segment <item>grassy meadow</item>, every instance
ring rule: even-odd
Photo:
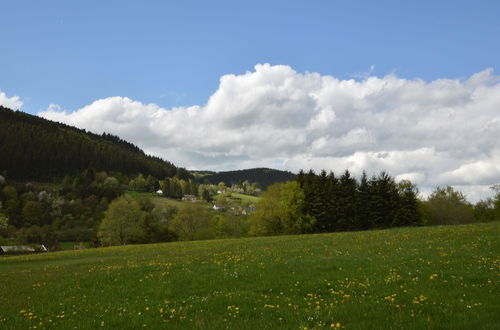
[[[54,328],[59,329],[137,329],[142,328],[197,329],[311,329],[316,328],[369,329],[491,329],[500,328],[500,222],[441,227],[404,228],[376,231],[203,241],[117,247],[0,258],[0,329]]]
[[[260,197],[249,195],[238,193],[232,192],[231,195],[232,197],[240,199],[243,202],[253,203],[253,204],[257,203],[260,199]]]

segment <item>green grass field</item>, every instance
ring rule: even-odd
[[[62,241],[64,242],[59,242],[59,243],[61,250],[75,250],[75,246],[77,246],[81,244],[87,248],[92,244],[88,242],[80,242],[66,241]]]
[[[126,191],[125,193],[130,196],[136,199],[140,199],[149,198],[154,204],[159,205],[169,205],[177,207],[181,207],[187,203],[182,201],[169,198],[161,197],[153,193],[149,193],[130,191]],[[243,202],[247,202],[255,204],[260,200],[260,197],[237,193],[231,192],[231,196],[240,200]]]
[[[254,204],[258,202],[260,199],[260,197],[249,195],[238,193],[232,192],[231,195],[233,197],[241,199],[242,202],[246,202],[247,201]]]
[[[47,254],[0,258],[0,329],[52,328],[61,329],[137,329],[142,328],[197,329],[309,329],[325,327],[352,329],[490,329],[500,328],[500,222],[495,223],[440,227],[410,228],[363,232],[186,242],[57,252]]]

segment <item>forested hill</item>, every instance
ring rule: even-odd
[[[92,169],[97,171],[120,172],[126,175],[141,173],[159,178],[171,177],[177,173],[177,169],[174,165],[159,158],[146,155],[143,151],[136,146],[115,136],[108,134],[99,135],[67,125],[51,121],[32,115],[0,106],[0,173],[6,170],[9,178],[16,180],[51,181],[59,179],[67,175],[74,175],[86,169]]]
[[[240,184],[246,180],[251,183],[258,182],[261,188],[265,189],[270,185],[279,182],[284,182],[294,180],[296,175],[290,172],[266,168],[256,168],[252,169],[238,170],[232,171],[218,172],[214,174],[204,176],[198,179],[201,183],[206,181],[213,184],[217,184],[220,182],[224,182],[228,186],[235,184]]]

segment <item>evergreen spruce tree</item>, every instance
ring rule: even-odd
[[[386,172],[382,172],[376,177],[372,178],[371,183],[371,199],[370,203],[371,211],[371,221],[374,228],[385,228],[393,226],[398,216],[399,206],[399,197],[396,184],[393,178],[389,176]]]
[[[303,170],[301,169],[296,177],[296,180],[299,184],[302,189],[304,188],[304,186],[305,174]]]
[[[162,188],[163,196],[166,197],[172,197],[171,184],[171,179],[169,178],[165,178],[165,179],[163,182],[163,190]]]
[[[351,176],[349,171],[347,169],[340,178],[339,183],[339,193],[340,207],[338,211],[338,225],[340,230],[352,230],[356,229],[355,209],[356,205],[355,203],[356,195],[357,183],[355,178]]]
[[[339,215],[340,200],[339,189],[339,181],[335,176],[333,172],[330,172],[326,179],[326,184],[323,188],[326,193],[326,197],[327,211],[330,217],[328,226],[327,231],[332,232],[338,229]]]
[[[414,184],[407,180],[402,180],[404,181],[399,182],[397,186],[399,195],[399,208],[398,215],[396,221],[393,225],[398,226],[414,225],[418,225],[422,223],[422,219],[419,208],[418,193],[418,188]]]
[[[370,228],[372,224],[371,219],[372,215],[370,206],[371,202],[371,195],[370,184],[366,174],[367,173],[363,171],[357,190],[356,197],[356,213],[355,217],[356,229],[361,230],[366,230]]]
[[[181,185],[180,180],[175,177],[171,179],[171,197],[179,199],[182,198],[182,189]]]
[[[315,197],[313,206],[314,206],[315,217],[320,224],[322,232],[328,232],[335,231],[337,225],[332,221],[332,217],[329,212],[328,201],[328,192],[325,188],[327,187],[327,174],[325,170],[322,170],[319,176],[315,176],[314,182]]]

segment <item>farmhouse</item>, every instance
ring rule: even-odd
[[[214,204],[213,207],[214,210],[218,211],[222,211],[226,210],[226,206],[224,205]]]
[[[256,207],[253,205],[249,205],[246,209],[246,211],[250,213],[251,212],[252,212],[256,211]]]
[[[255,211],[256,211],[256,207],[254,205],[250,205],[244,209],[243,210],[241,213],[241,214],[246,215]]]

